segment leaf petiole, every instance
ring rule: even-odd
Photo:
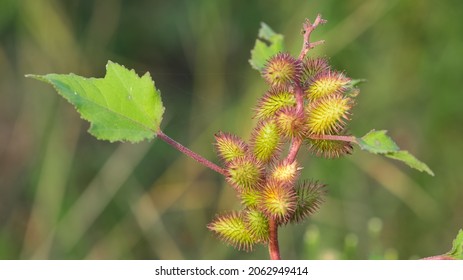
[[[195,160],[199,163],[211,169],[224,176],[228,176],[226,170],[211,162],[200,155],[192,151],[186,147],[171,138],[165,134],[160,130],[157,133],[157,137],[173,147],[187,156]]]

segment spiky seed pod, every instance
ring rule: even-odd
[[[294,93],[291,91],[289,87],[272,87],[259,101],[258,105],[255,109],[255,116],[261,120],[273,117],[278,111],[284,108],[294,106],[296,105],[296,101]]]
[[[256,208],[248,208],[243,212],[244,219],[253,238],[255,241],[265,243],[269,240],[269,222],[267,217],[260,211]]]
[[[340,94],[333,94],[319,99],[314,102],[309,103],[306,107],[307,119],[307,129],[309,134],[324,135],[331,134],[335,134],[345,129],[346,121],[349,120],[348,116],[353,103],[352,98],[344,97]]]
[[[241,157],[231,161],[227,167],[228,177],[227,175],[226,179],[237,191],[241,192],[245,190],[249,190],[258,187],[263,177],[263,168],[259,162],[252,158],[248,156],[244,157]]]
[[[302,66],[300,61],[294,58],[288,53],[279,53],[274,56],[268,60],[262,72],[262,74],[266,81],[272,86],[289,86],[293,84],[299,83],[301,74]]]
[[[283,163],[280,164],[275,166],[274,167],[269,177],[273,180],[280,182],[284,185],[288,186],[292,186],[296,179],[299,177],[300,169],[298,166],[296,161],[293,161],[295,162],[289,164]]]
[[[318,210],[320,205],[323,201],[323,197],[326,192],[325,189],[325,185],[315,181],[305,181],[297,186],[296,185],[295,191],[297,196],[297,200],[296,207],[294,213],[289,222],[293,222],[298,223],[302,221],[306,218],[314,213]]]
[[[329,70],[321,73],[314,77],[312,81],[305,92],[308,99],[315,100],[327,96],[338,93],[343,93],[350,81],[350,79],[346,77],[342,73]]]
[[[258,122],[258,125],[254,129],[251,140],[251,145],[254,156],[260,161],[265,163],[276,157],[279,150],[280,142],[280,136],[276,122],[272,120]]]
[[[346,155],[351,154],[353,150],[353,146],[350,142],[342,141],[331,140],[315,139],[308,139],[308,148],[310,152],[320,157],[324,157],[329,159],[333,158],[337,158]]]
[[[305,133],[305,123],[304,114],[297,112],[296,108],[292,107],[290,108],[285,108],[279,111],[275,119],[279,130],[282,135],[287,138],[302,137]]]
[[[220,132],[215,135],[216,142],[215,145],[217,152],[220,157],[225,163],[229,163],[235,159],[245,156],[248,149],[248,145],[239,137],[229,133]]]
[[[242,204],[246,207],[249,208],[254,208],[258,207],[259,204],[260,190],[259,188],[253,188],[251,189],[245,189],[238,193]]]
[[[208,225],[208,229],[216,233],[219,237],[219,238],[233,246],[238,249],[247,251],[252,250],[253,246],[258,240],[254,239],[241,213],[233,212],[225,215],[218,216]]]
[[[325,58],[319,58],[321,57],[315,58],[308,57],[304,60],[303,65],[303,69],[302,80],[304,83],[314,79],[314,77],[321,73],[328,71],[330,68],[330,66],[327,59]]]
[[[261,193],[260,206],[261,209],[267,217],[274,219],[280,223],[286,223],[293,214],[295,210],[297,199],[296,193],[293,186],[286,186],[280,182],[273,180],[268,180],[264,186]]]

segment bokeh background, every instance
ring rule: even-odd
[[[317,179],[327,184],[329,192],[319,212],[304,224],[280,228],[281,257],[288,259],[413,259],[444,253],[450,249],[452,240],[463,225],[463,92],[463,1],[381,0],[302,0],[218,1],[202,0],[140,1],[118,0],[0,0],[0,259],[268,259],[267,248],[258,245],[252,253],[237,251],[216,239],[205,227],[216,214],[240,207],[235,194],[219,175],[197,164],[160,141],[135,144],[100,142],[87,133],[88,123],[80,119],[74,108],[56,94],[50,86],[24,77],[27,73],[74,73],[84,76],[103,77],[107,60],[116,61],[142,74],[149,70],[161,92],[166,110],[162,128],[170,136],[213,161],[218,162],[212,147],[214,133],[220,130],[235,133],[248,140],[253,123],[251,109],[267,86],[247,62],[261,22],[266,22],[276,31],[285,35],[286,48],[297,55],[302,41],[300,31],[303,20],[321,13],[329,22],[315,31],[313,38],[326,40],[325,45],[316,48],[311,54],[329,56],[334,67],[354,78],[365,78],[349,130],[360,137],[371,129],[387,129],[400,147],[410,151],[434,170],[435,178],[411,169],[400,163],[356,150],[352,156],[337,160],[317,159],[302,151],[299,160],[305,166],[302,177]]]

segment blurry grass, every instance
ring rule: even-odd
[[[359,242],[359,238],[357,234],[353,233],[348,233],[345,235],[341,246],[337,248],[323,244],[322,238],[320,235],[320,230],[318,226],[314,225],[308,226],[303,239],[303,255],[305,259],[336,259],[353,260],[358,259],[381,260],[394,260],[398,259],[398,254],[395,248],[385,248],[381,241],[381,235],[383,232],[383,225],[381,219],[375,217],[368,220],[367,226],[367,235],[365,239],[366,248],[361,248]],[[366,258],[364,252],[361,251],[366,251],[367,253]]]
[[[331,56],[333,64],[354,78],[366,78],[351,125],[352,133],[362,135],[372,128],[387,129],[403,149],[407,149],[429,164],[437,176],[430,178],[395,162],[356,151],[351,158],[332,161],[303,156],[304,176],[329,183],[327,200],[317,215],[302,225],[283,227],[279,233],[283,258],[395,259],[426,256],[445,252],[457,228],[462,227],[463,174],[458,170],[463,156],[460,75],[463,63],[460,53],[463,43],[459,28],[463,7],[462,3],[430,3],[418,1],[238,1],[139,1],[135,3],[115,0],[93,1],[8,1],[0,2],[0,258],[86,259],[208,259],[267,258],[266,247],[259,246],[250,254],[236,251],[218,240],[205,228],[215,214],[239,208],[235,193],[222,178],[172,150],[160,141],[135,145],[100,143],[84,132],[88,124],[79,119],[73,109],[48,88],[23,78],[25,73],[72,72],[87,76],[101,76],[108,58],[136,68],[138,73],[149,70],[161,91],[167,111],[163,129],[171,136],[212,160],[216,160],[212,147],[213,134],[220,130],[235,133],[247,139],[253,124],[251,108],[266,86],[247,62],[261,20],[285,35],[288,49],[296,53],[300,47],[300,25],[304,18],[321,13],[330,21],[314,33],[314,40],[326,39],[325,45],[315,49],[314,53]]]

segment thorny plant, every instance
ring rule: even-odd
[[[91,122],[89,132],[100,140],[136,142],[157,137],[203,165],[221,174],[237,193],[242,206],[241,210],[216,216],[207,227],[223,240],[239,249],[250,250],[258,243],[268,245],[270,259],[281,259],[278,241],[278,229],[283,225],[302,222],[319,208],[325,192],[325,185],[315,180],[299,180],[302,168],[297,161],[297,156],[302,147],[318,157],[337,158],[352,153],[354,143],[364,150],[402,161],[412,167],[434,175],[428,167],[406,151],[401,150],[384,131],[372,131],[360,138],[348,134],[346,129],[356,97],[359,93],[357,86],[360,80],[352,80],[343,73],[332,69],[326,57],[308,57],[309,51],[324,41],[310,42],[312,31],[327,21],[318,15],[313,23],[307,19],[302,26],[303,44],[299,55],[295,58],[283,50],[283,35],[274,33],[269,27],[263,24],[254,48],[251,53],[251,65],[260,72],[269,87],[255,107],[255,118],[257,123],[248,142],[231,133],[219,132],[215,135],[215,147],[224,167],[216,165],[167,136],[160,128],[164,109],[160,95],[148,73],[140,77],[133,71],[108,61],[106,77],[102,78],[84,78],[73,74],[65,75],[53,74],[28,76],[52,84],[61,95],[74,105],[83,118]],[[288,147],[287,152],[282,151]]]

